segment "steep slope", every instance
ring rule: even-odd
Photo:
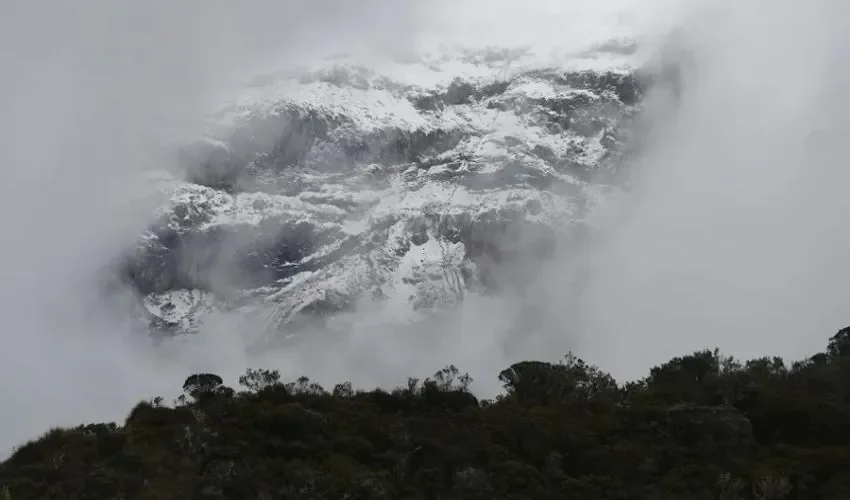
[[[262,76],[212,119],[208,134],[183,149],[184,178],[163,173],[157,181],[170,200],[126,264],[126,276],[143,297],[146,313],[156,326],[171,332],[197,331],[209,311],[241,309],[265,315],[272,333],[297,320],[348,310],[365,301],[388,301],[403,321],[413,321],[459,303],[470,290],[485,293],[509,287],[524,287],[534,276],[527,271],[551,256],[595,202],[599,184],[610,178],[621,162],[628,123],[636,111],[641,92],[630,62],[635,46],[627,41],[610,43],[593,51],[539,63],[536,54],[521,50],[464,50],[368,67],[342,57],[311,68]],[[504,272],[515,266],[523,272]]]

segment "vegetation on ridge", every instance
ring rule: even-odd
[[[850,499],[850,342],[850,327],[832,336],[825,352],[787,366],[780,358],[764,358],[741,362],[708,350],[680,357],[652,369],[644,380],[619,386],[610,375],[570,355],[560,363],[520,362],[498,374],[506,392],[495,400],[479,401],[467,390],[472,379],[452,366],[421,382],[413,378],[396,390],[354,391],[349,383],[340,383],[329,392],[306,378],[284,383],[275,370],[249,370],[240,378],[241,392],[225,386],[216,374],[194,374],[184,382],[184,394],[170,407],[160,399],[137,404],[122,425],[101,423],[54,430],[16,450],[0,467],[0,499],[466,499],[756,499]]]

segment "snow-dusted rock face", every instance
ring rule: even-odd
[[[161,182],[171,199],[127,263],[126,273],[155,324],[175,332],[196,330],[210,310],[241,308],[265,315],[271,331],[284,330],[300,317],[321,316],[353,308],[363,301],[392,301],[412,319],[458,304],[470,290],[485,292],[523,286],[534,277],[528,270],[551,257],[594,203],[591,186],[610,179],[622,161],[625,134],[642,92],[629,68],[523,65],[523,51],[468,51],[455,58],[436,58],[399,62],[384,72],[337,59],[317,68],[260,78],[215,118],[208,134],[182,151],[187,175]],[[599,48],[601,52],[630,53],[627,43]],[[509,272],[515,264],[522,273]]]

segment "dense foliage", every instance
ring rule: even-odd
[[[421,382],[414,379],[393,391],[354,391],[349,383],[339,384],[329,392],[305,378],[285,384],[274,370],[250,370],[240,378],[241,392],[228,387],[215,374],[196,374],[185,380],[184,393],[173,405],[164,405],[161,399],[137,404],[123,424],[90,424],[71,429],[56,429],[16,450],[0,468],[0,500],[51,498],[64,499],[640,499],[849,499],[850,491],[850,384],[850,327],[832,336],[826,351],[787,367],[780,358],[761,358],[741,363],[708,350],[681,357],[653,369],[644,380],[619,386],[609,375],[570,355],[561,363],[521,362],[500,373],[506,392],[494,401],[479,401],[467,390],[471,379],[451,366]]]

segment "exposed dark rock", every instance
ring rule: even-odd
[[[165,229],[151,237],[129,262],[127,272],[131,280],[141,293],[158,293],[173,289],[197,288],[207,290],[211,289],[252,288],[268,284],[312,268],[314,264],[301,262],[317,248],[337,238],[334,234],[322,233],[313,224],[306,222],[292,223],[288,221],[271,219],[255,225],[219,226],[203,229],[192,229],[182,233],[172,229]]]
[[[235,126],[207,140],[187,145],[181,153],[189,181],[126,262],[123,273],[141,294],[166,293],[176,290],[206,290],[235,304],[272,297],[286,305],[273,306],[283,323],[297,316],[315,317],[350,309],[364,290],[380,290],[385,298],[397,280],[425,290],[415,306],[428,308],[446,302],[440,294],[463,294],[462,287],[481,287],[489,291],[529,285],[540,266],[554,255],[565,227],[554,228],[551,221],[568,217],[550,213],[554,205],[541,203],[541,194],[579,200],[582,186],[601,174],[613,175],[622,156],[624,129],[643,90],[632,74],[541,69],[489,80],[455,80],[445,87],[425,90],[399,84],[362,68],[340,65],[307,74],[285,77],[316,92],[327,91],[327,85],[344,90],[338,103],[280,101],[259,111],[228,107],[224,112],[239,115]],[[401,109],[412,104],[418,115],[372,117],[347,90],[362,92],[379,91]],[[554,90],[550,98],[523,94],[515,85],[535,81]],[[415,276],[393,276],[403,259],[412,259]],[[521,127],[504,135],[495,128],[502,115]],[[174,321],[154,318],[151,322],[166,330],[175,328]],[[165,299],[158,314],[170,318],[174,312]],[[496,193],[515,193],[496,203]]]

